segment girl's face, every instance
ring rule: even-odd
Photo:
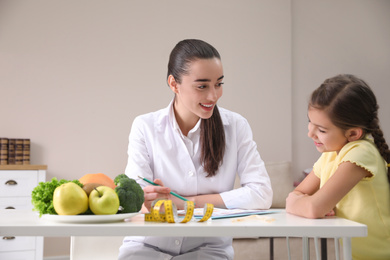
[[[310,107],[308,111],[309,124],[308,125],[308,136],[313,140],[316,147],[319,152],[334,152],[334,151],[338,153],[345,144],[349,142],[345,131],[334,125],[331,121],[327,114],[322,110]]]
[[[189,64],[188,74],[182,76],[181,83],[176,83],[171,75],[168,79],[168,82],[171,88],[176,94],[175,103],[175,111],[181,121],[192,124],[200,119],[198,118],[207,119],[212,116],[214,108],[218,100],[222,95],[223,73],[222,62],[217,58],[213,58],[211,59],[197,59]]]

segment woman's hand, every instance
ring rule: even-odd
[[[144,207],[148,210],[146,211],[150,212],[152,202],[157,199],[169,199],[170,197],[170,188],[164,186],[163,182],[159,179],[155,179],[154,182],[155,183],[161,186],[158,186],[150,185],[143,188],[144,194]],[[143,211],[145,210],[144,208]]]

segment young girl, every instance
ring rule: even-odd
[[[224,77],[220,55],[214,47],[202,40],[183,40],[177,44],[170,54],[167,82],[175,96],[167,108],[137,117],[133,123],[129,138],[128,159],[126,174],[133,179],[138,179],[138,183],[144,187],[144,212],[150,211],[152,202],[159,198],[170,198],[179,209],[183,209],[183,202],[169,194],[171,190],[186,198],[195,202],[196,206],[202,208],[206,202],[221,208],[268,209],[272,201],[272,192],[269,178],[252,136],[251,129],[246,119],[236,113],[217,107],[217,102],[222,95],[222,88]],[[167,237],[126,237],[120,249],[119,259],[233,259],[232,238],[220,237],[205,238]],[[236,173],[240,176],[241,188],[233,190]],[[137,178],[140,175],[161,185],[153,186]]]
[[[326,215],[334,215],[368,225],[368,236],[363,238],[352,238],[352,249],[353,259],[390,259],[390,208],[389,173],[390,151],[379,126],[378,107],[375,96],[367,84],[362,80],[352,75],[339,75],[328,79],[317,89],[312,94],[308,109],[309,129],[308,136],[312,138],[317,149],[322,155],[314,165],[313,170],[294,191],[290,193],[286,200],[286,212],[309,218],[320,218]]]

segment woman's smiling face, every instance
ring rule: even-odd
[[[311,107],[309,107],[308,114],[309,121],[308,128],[308,136],[313,140],[316,147],[319,152],[334,152],[334,151],[338,153],[345,144],[348,143],[348,139],[346,136],[345,131],[334,125],[325,111]]]
[[[175,82],[173,89],[170,83],[171,89],[176,93],[175,104],[175,110],[181,120],[189,122],[199,121],[199,118],[206,119],[210,118],[212,116],[214,108],[218,100],[223,94],[222,86],[223,82],[223,69],[221,61],[217,58],[212,58],[210,59],[197,59],[189,63],[188,73],[182,76],[180,83]]]

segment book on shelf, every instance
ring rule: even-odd
[[[8,138],[0,138],[0,165],[7,165],[8,163]]]
[[[18,165],[22,165],[23,163],[23,139],[16,139],[15,142],[15,164]]]
[[[26,165],[29,164],[30,164],[30,139],[23,139],[23,149],[22,164]]]
[[[15,155],[16,157],[15,150],[15,143],[16,139],[12,138],[11,137],[8,141],[8,164],[12,165],[15,164]]]

